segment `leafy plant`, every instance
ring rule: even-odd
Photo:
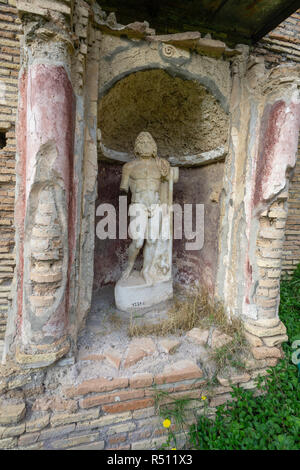
[[[168,429],[168,433],[166,441],[161,447],[163,449],[177,449],[178,444],[177,439],[178,433],[186,435],[184,441],[188,441],[188,433],[189,427],[187,417],[187,411],[189,415],[194,411],[189,409],[190,402],[195,400],[189,397],[175,398],[169,395],[169,393],[163,390],[157,390],[154,396],[155,406],[160,417],[164,419],[163,426]]]
[[[205,416],[200,416],[196,425],[191,426],[189,434],[190,446],[195,449],[224,450],[234,449],[239,450],[299,450],[300,446],[300,385],[297,366],[292,363],[291,358],[293,352],[292,345],[295,339],[300,339],[300,264],[291,280],[282,280],[281,288],[280,318],[286,326],[290,342],[284,343],[285,358],[279,361],[276,367],[270,369],[267,377],[261,377],[257,379],[257,388],[264,394],[256,397],[254,391],[233,387],[232,397],[234,401],[218,407],[214,422]]]

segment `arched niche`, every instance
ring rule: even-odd
[[[138,71],[128,75],[114,84],[112,88],[104,94],[99,102],[98,117],[98,125],[100,142],[99,149],[99,158],[109,158],[121,161],[126,161],[132,158],[132,151],[136,135],[143,130],[149,131],[157,141],[160,156],[169,159],[171,163],[187,166],[205,163],[205,155],[209,152],[216,152],[216,156],[220,159],[226,155],[229,117],[216,96],[207,88],[196,80],[191,80],[171,76],[167,71],[160,69]]]
[[[134,157],[133,152],[134,142],[139,132],[146,130],[151,133],[157,142],[159,156],[168,159],[172,165],[180,166],[180,178],[174,189],[174,202],[181,204],[204,204],[205,214],[205,245],[201,251],[185,251],[185,240],[175,240],[173,270],[175,279],[181,283],[189,283],[195,280],[206,283],[212,289],[216,272],[218,245],[218,233],[220,214],[218,201],[222,186],[224,163],[227,151],[229,116],[216,96],[202,84],[197,81],[173,76],[161,68],[134,72],[116,82],[110,90],[100,94],[101,98],[98,104],[98,198],[96,208],[102,203],[111,203],[118,210],[122,164]],[[103,285],[116,282],[124,268],[127,258],[127,248],[130,240],[100,240],[95,238],[95,252],[94,288],[97,289]]]

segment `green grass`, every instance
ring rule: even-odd
[[[234,387],[232,394],[236,401],[218,407],[215,420],[213,421],[204,416],[200,417],[196,425],[192,426],[189,433],[190,444],[192,449],[211,450],[300,450],[300,372],[297,366],[292,361],[292,355],[297,356],[292,346],[295,341],[300,339],[300,264],[291,281],[282,281],[281,288],[280,318],[286,326],[290,342],[283,344],[285,358],[279,361],[277,366],[270,370],[264,384],[260,378],[257,385],[266,394],[255,397],[253,391]],[[300,342],[297,348],[300,349]]]

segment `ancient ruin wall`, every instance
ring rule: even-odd
[[[284,21],[276,28],[259,41],[253,50],[255,54],[263,56],[267,67],[275,66],[285,63],[300,63],[300,10],[298,10]],[[282,276],[291,276],[300,261],[300,141],[297,161],[293,176],[290,181],[288,205],[288,216],[286,221],[285,240],[282,253]]]
[[[10,292],[10,285],[13,277],[14,263],[14,227],[13,223],[14,211],[15,163],[15,119],[17,107],[17,78],[19,70],[20,54],[20,21],[17,16],[16,9],[16,0],[0,0],[0,73],[1,77],[0,84],[0,133],[6,137],[6,147],[0,149],[0,225],[1,229],[0,240],[0,341],[4,336]],[[258,55],[263,55],[265,60],[270,66],[277,65],[283,61],[300,62],[300,41],[299,37],[300,25],[300,11],[298,10],[256,45],[254,52]],[[286,240],[283,251],[283,270],[290,274],[300,260],[299,205],[300,196],[299,179],[299,157],[289,193],[289,214],[286,227]],[[81,32],[86,37],[85,24],[77,23],[75,18],[77,34]],[[82,54],[86,54],[83,45]]]
[[[18,99],[18,77],[20,58],[20,44],[19,39],[21,23],[17,16],[15,4],[15,0],[1,0],[0,5],[0,131],[1,135],[0,156],[0,341],[4,338],[10,292],[10,288],[15,263],[14,250],[14,228],[13,224],[14,214],[15,176],[15,122]]]
[[[155,406],[156,396],[159,390],[166,392],[160,402],[166,404],[181,398],[188,400],[184,409],[184,423],[181,427],[172,423],[172,431],[176,433],[178,449],[184,444],[189,427],[205,411],[208,417],[215,417],[216,407],[231,399],[232,385],[254,390],[256,386],[255,377],[266,375],[266,367],[274,366],[278,359],[268,358],[261,360],[248,361],[247,372],[234,373],[230,378],[219,376],[217,385],[211,386],[201,369],[193,361],[185,360],[169,365],[157,374],[147,373],[137,373],[129,377],[125,375],[110,379],[100,377],[78,381],[72,377],[69,383],[63,378],[70,375],[70,366],[55,367],[46,377],[42,370],[21,375],[19,370],[13,371],[0,386],[9,388],[13,401],[6,404],[6,408],[0,407],[0,449],[29,450],[134,450],[157,449],[167,442],[168,430],[163,427],[163,418],[159,416]],[[206,407],[200,397],[206,396]],[[21,383],[24,390],[19,389]],[[260,394],[256,389],[255,394]]]
[[[56,448],[86,446],[96,449],[107,448],[152,448],[155,442],[163,443],[166,436],[160,436],[159,422],[154,415],[153,385],[163,385],[168,393],[174,393],[173,397],[187,396],[197,399],[198,404],[202,393],[207,394],[210,411],[214,414],[215,406],[226,401],[231,390],[228,378],[218,377],[219,384],[211,397],[204,381],[198,381],[194,390],[194,380],[203,378],[203,371],[196,364],[170,364],[159,374],[134,377],[118,377],[116,381],[97,376],[77,383],[71,375],[63,390],[58,389],[52,373],[62,380],[72,363],[72,357],[64,360],[52,368],[28,370],[19,367],[1,368],[0,393],[7,393],[0,410],[0,448]],[[230,377],[231,381],[247,388],[255,387],[253,380],[257,375],[265,375],[266,367],[275,365],[282,352],[277,346],[285,339],[285,326],[280,324],[272,305],[269,318],[263,311],[259,321],[247,322],[246,327],[254,358],[247,366],[249,373]],[[93,201],[94,188],[93,184],[98,170],[94,164],[95,150],[95,122],[97,97],[93,88],[87,113],[77,115],[75,166],[77,176],[82,171],[85,177],[84,183],[77,181],[78,190],[85,186],[83,192],[84,205],[78,209],[88,218]],[[282,238],[285,210],[280,207],[282,203],[277,197],[273,204],[266,204],[266,212],[260,214],[260,237],[265,240],[271,236]],[[243,78],[247,61],[246,57],[241,59],[240,70],[236,70],[234,92],[237,103],[241,102],[240,97],[245,99],[242,119],[249,112],[247,86],[259,88],[260,64],[254,67],[255,73],[251,73],[251,61],[247,78]],[[282,124],[291,127],[289,119],[281,119],[280,110],[286,110],[280,99],[290,104],[290,90],[280,90],[278,94],[279,101],[266,101],[267,119],[272,109],[278,118],[275,124],[281,129]],[[278,183],[277,175],[268,181],[269,174],[262,173],[267,182],[251,179],[258,191],[257,200],[269,200],[272,194],[263,192],[273,190],[274,183]],[[242,157],[237,160],[236,175],[240,175],[244,161],[246,140],[244,135],[238,137],[235,126],[232,130],[232,145]],[[237,210],[243,200],[245,183],[235,178],[237,190],[232,193],[238,200],[230,201]],[[85,120],[93,121],[93,126],[83,130],[89,138],[85,142],[85,163],[81,166],[80,152],[83,134],[81,124]],[[77,62],[77,77],[75,91],[78,97],[77,105],[81,104],[82,88],[80,81],[84,67],[83,60]],[[89,229],[94,226],[94,221],[82,220],[81,232],[84,241],[91,239]],[[275,162],[281,155],[283,140],[279,139],[274,148]],[[70,276],[72,287],[75,281],[81,286],[86,273],[83,268],[78,278]],[[80,252],[81,263],[93,248],[92,243]],[[283,157],[281,168],[290,162],[295,153],[291,151]],[[255,215],[250,221],[255,236],[258,231],[258,220]],[[256,130],[259,122],[255,114],[248,128]],[[259,280],[269,282],[269,269],[264,274],[260,274]],[[89,80],[94,81],[93,68],[98,64],[90,64]],[[239,105],[233,111],[234,122],[238,123]],[[86,35],[84,28],[76,18],[77,28]],[[252,101],[260,97],[259,89],[256,94],[252,91]],[[256,237],[249,237],[256,249]],[[268,159],[269,152],[262,151],[262,156]],[[272,114],[265,124],[272,123]],[[82,50],[86,51],[86,44],[82,43]],[[249,156],[255,154],[250,147]],[[297,132],[292,128],[292,138]],[[272,81],[277,82],[275,73]],[[42,42],[46,36],[41,33]],[[287,198],[281,193],[281,200]],[[235,235],[240,234],[239,230],[235,230]],[[276,114],[277,104],[280,111]],[[64,5],[71,2],[65,0]],[[239,228],[236,223],[233,228]],[[44,14],[42,7],[39,11]]]

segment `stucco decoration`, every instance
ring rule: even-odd
[[[24,346],[47,344],[53,335],[54,323],[53,317],[57,316],[56,310],[66,310],[66,291],[68,264],[68,238],[66,194],[63,181],[53,167],[58,154],[54,142],[50,142],[43,145],[38,153],[34,182],[30,192],[25,220],[24,269],[24,304],[22,328],[22,341]],[[60,321],[56,327],[61,330],[60,336],[65,336],[65,323]]]

